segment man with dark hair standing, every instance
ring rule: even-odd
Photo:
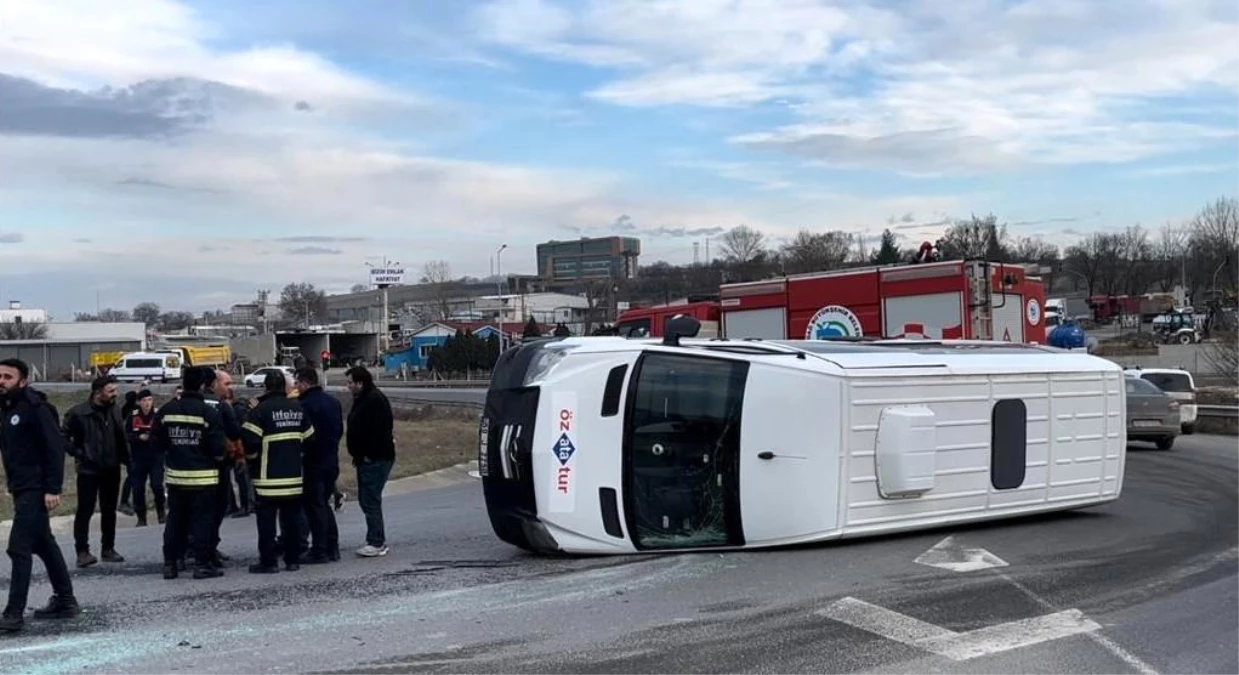
[[[34,612],[35,618],[73,618],[79,611],[68,568],[50,528],[50,511],[59,506],[64,474],[64,440],[58,426],[58,413],[43,394],[28,386],[29,366],[16,358],[0,361],[0,455],[15,511],[7,549],[12,565],[8,602],[0,616],[0,630],[14,632],[23,629],[34,555],[42,560],[54,593],[48,605]]]
[[[233,407],[217,393],[220,387],[219,372],[214,367],[200,366],[203,384],[201,388],[204,402],[218,412],[221,418],[228,451],[225,458],[218,464],[219,480],[216,486],[211,550],[212,554],[211,564],[220,567],[230,558],[218,550],[221,542],[220,532],[223,520],[227,517],[230,503],[235,501],[232,489],[231,473],[233,464],[239,459],[245,457],[241,442],[241,421],[236,418]],[[229,376],[228,384],[232,383]]]
[[[338,528],[334,513],[329,503],[335,493],[335,488],[339,475],[339,445],[343,432],[343,412],[339,401],[320,387],[317,371],[312,368],[300,368],[295,373],[296,387],[300,393],[299,400],[314,430],[314,441],[304,459],[305,477],[305,509],[313,541],[309,555],[303,562],[312,565],[340,560]]]
[[[267,374],[264,380],[264,393],[242,427],[245,448],[256,493],[259,563],[249,566],[250,573],[278,573],[279,552],[276,546],[276,529],[278,516],[285,567],[289,572],[299,569],[301,550],[300,515],[304,491],[303,480],[303,456],[312,450],[314,430],[300,403],[287,395],[288,384],[282,372],[274,371]]]
[[[357,550],[357,555],[364,557],[384,556],[388,553],[382,508],[382,494],[394,464],[395,454],[393,413],[388,398],[375,386],[372,374],[365,366],[355,366],[346,372],[348,388],[354,398],[348,417],[346,436],[347,448],[357,472],[358,500],[367,524],[366,544]]]
[[[129,449],[123,421],[116,403],[117,387],[115,377],[101,376],[92,381],[90,399],[68,410],[65,416],[63,430],[68,442],[68,452],[76,459],[78,505],[74,521],[74,534],[78,567],[88,567],[99,561],[89,551],[90,522],[97,503],[101,517],[101,555],[104,562],[122,563],[124,559],[115,549],[115,542],[118,502],[121,486],[121,467],[129,464]]]
[[[184,389],[180,397],[164,405],[156,415],[153,434],[156,451],[162,451],[166,461],[165,479],[167,485],[169,510],[164,535],[164,579],[175,579],[187,545],[192,538],[195,563],[194,580],[223,576],[223,570],[212,562],[212,538],[215,513],[214,499],[219,479],[218,465],[226,456],[225,437],[221,415],[203,399],[204,374],[201,368],[188,368],[184,375]]]

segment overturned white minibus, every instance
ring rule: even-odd
[[[967,341],[893,340],[868,342],[695,340],[694,319],[680,316],[678,328],[662,341],[599,337],[540,340],[504,352],[493,377],[480,427],[479,467],[490,520],[498,537],[516,546],[538,552],[609,554],[769,547],[1078,508],[1112,501],[1120,496],[1126,459],[1125,392],[1121,366],[1097,357],[1029,345]]]

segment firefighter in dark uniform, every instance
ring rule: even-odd
[[[218,375],[213,367],[201,366],[204,380],[202,386],[203,400],[220,414],[228,450],[225,457],[217,466],[221,478],[216,487],[210,564],[220,568],[230,558],[218,550],[221,539],[220,532],[223,522],[227,516],[230,502],[234,499],[232,495],[232,466],[243,456],[244,452],[241,441],[241,421],[236,418],[234,408],[223,400],[214,390]]]
[[[265,391],[249,414],[242,431],[250,473],[256,493],[259,563],[249,566],[250,573],[274,573],[279,571],[276,538],[277,514],[281,533],[281,546],[286,570],[298,570],[302,542],[300,517],[303,494],[303,456],[312,446],[313,428],[300,403],[287,396],[287,381],[282,373],[274,370],[263,379]]]
[[[192,578],[201,579],[223,576],[223,571],[212,563],[212,536],[215,511],[214,504],[219,478],[218,466],[226,454],[225,437],[221,414],[206,403],[202,391],[204,372],[197,368],[188,368],[184,375],[184,390],[181,396],[162,407],[157,414],[153,426],[153,439],[166,458],[165,481],[168,493],[168,512],[164,535],[164,579],[175,579],[178,575],[178,566],[192,537],[196,567]]]

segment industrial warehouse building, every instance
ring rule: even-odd
[[[29,363],[33,370],[33,375],[37,381],[72,381],[90,377],[90,354],[97,352],[131,352],[144,350],[147,345],[145,325],[139,322],[112,323],[88,322],[55,323],[47,323],[47,337],[42,339],[0,341],[0,352],[7,357],[16,357]]]

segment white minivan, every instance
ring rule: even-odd
[[[1141,378],[1155,385],[1173,399],[1179,401],[1182,431],[1185,435],[1194,433],[1198,412],[1196,387],[1191,373],[1185,370],[1160,368],[1134,368],[1125,370],[1126,376]]]
[[[108,373],[120,381],[143,381],[166,382],[180,380],[182,375],[182,358],[177,354],[169,353],[138,352],[125,354]]]

